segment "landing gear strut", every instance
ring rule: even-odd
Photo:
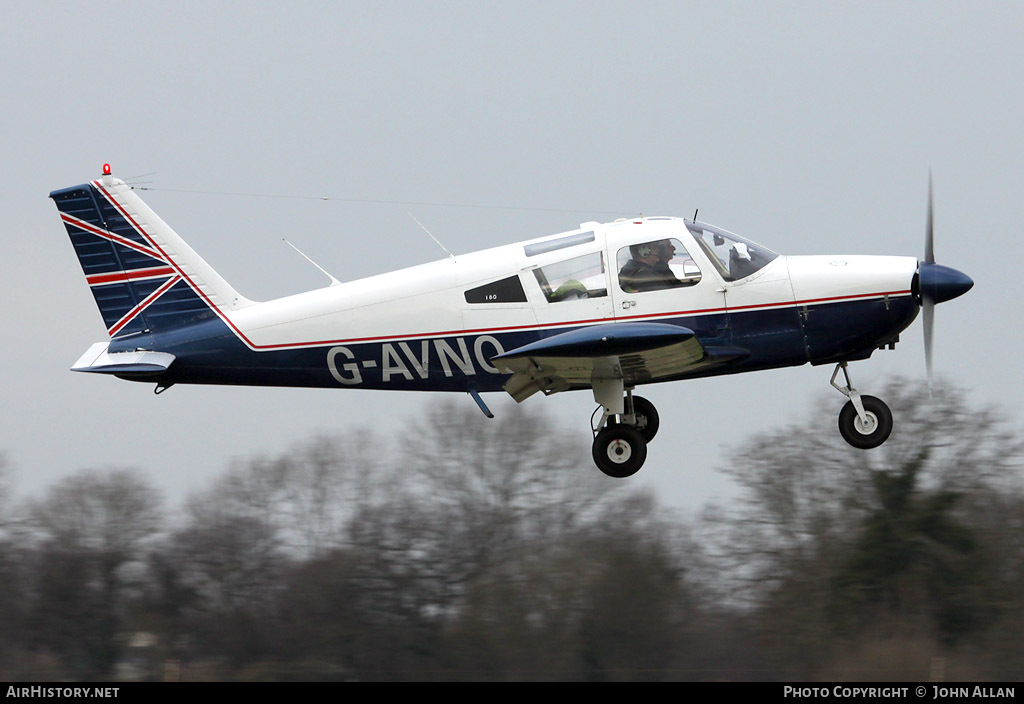
[[[830,381],[831,385],[850,399],[841,410],[838,421],[840,433],[847,443],[859,449],[871,449],[879,446],[887,440],[893,428],[893,416],[887,405],[875,396],[861,395],[851,384],[846,362],[841,362],[836,368]],[[841,369],[844,374],[847,386],[839,386],[835,381]]]
[[[594,384],[594,397],[601,405],[595,413],[601,412],[600,420],[592,428],[595,436],[592,453],[595,463],[602,472],[611,477],[624,478],[635,474],[644,464],[647,454],[647,443],[655,437],[659,427],[659,416],[653,404],[646,399],[632,394],[632,389],[626,389],[621,379],[616,379]]]

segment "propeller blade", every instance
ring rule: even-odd
[[[932,350],[933,346],[934,302],[931,297],[926,295],[922,297],[922,312],[924,335],[924,347],[927,375],[928,380],[930,385],[932,380],[933,358]]]
[[[934,318],[934,299],[927,286],[921,285],[921,297],[924,340],[924,349],[926,365],[926,371],[929,388],[931,388],[933,375],[933,340]],[[926,220],[925,245],[925,263],[934,264],[933,205],[933,183],[931,170],[929,170],[928,196]],[[923,270],[925,266],[920,264],[919,269]]]
[[[929,174],[928,199],[926,224],[925,255],[925,262],[931,263],[935,262],[933,242],[933,205],[932,182],[931,171]]]
[[[934,306],[962,295],[971,289],[974,283],[969,276],[953,268],[936,264],[934,260],[933,211],[933,196],[932,175],[929,170],[928,198],[925,239],[925,258],[918,265],[918,282],[924,334],[924,349],[929,388],[931,387],[933,371],[933,350]]]

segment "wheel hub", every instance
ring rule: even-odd
[[[870,435],[876,431],[878,427],[878,419],[876,415],[869,411],[865,411],[865,418],[862,420],[859,416],[854,419],[854,427],[859,434],[866,435]]]
[[[628,443],[621,439],[617,439],[608,444],[606,451],[608,459],[617,464],[622,464],[629,461],[632,454],[632,449]]]

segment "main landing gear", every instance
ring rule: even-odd
[[[849,398],[840,413],[838,422],[841,435],[851,446],[861,449],[871,449],[879,446],[887,440],[893,428],[893,416],[887,405],[875,396],[861,395],[851,384],[846,361],[837,365],[830,381],[831,385]],[[847,386],[839,386],[835,381],[841,369],[844,374]]]
[[[647,443],[655,437],[659,427],[659,416],[653,404],[646,399],[632,394],[632,389],[625,389],[622,380],[610,380],[594,384],[594,397],[601,405],[594,414],[601,412],[600,420],[592,428],[595,437],[592,450],[593,459],[600,470],[607,475],[616,478],[624,478],[635,474],[644,464],[647,454]]]

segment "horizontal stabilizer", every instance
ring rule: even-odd
[[[112,374],[122,376],[138,376],[143,377],[156,376],[166,371],[176,357],[172,354],[152,351],[108,352],[108,343],[94,343],[72,367],[72,371]]]

